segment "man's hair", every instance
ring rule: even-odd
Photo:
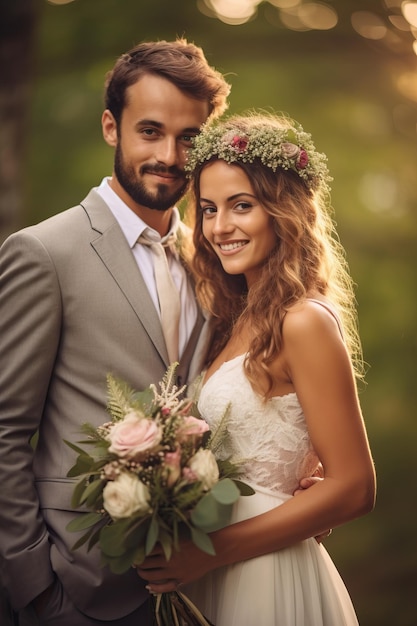
[[[126,89],[134,84],[144,75],[151,74],[167,79],[183,92],[200,101],[208,101],[210,119],[220,116],[228,107],[227,99],[231,88],[220,72],[209,66],[202,49],[180,37],[175,41],[169,42],[164,40],[155,42],[143,42],[118,58],[112,70],[107,73],[105,85],[105,106],[112,114],[119,126],[123,110],[126,105]]]

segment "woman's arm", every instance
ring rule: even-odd
[[[211,534],[216,556],[210,556],[200,551],[190,541],[182,544],[180,553],[175,553],[167,563],[161,553],[154,553],[138,570],[139,574],[150,582],[150,591],[161,592],[172,590],[179,584],[191,582],[213,569],[282,549],[367,513],[373,508],[375,493],[375,473],[358,399],[350,360],[335,320],[323,309],[312,303],[306,303],[287,315],[284,324],[284,354],[288,378],[292,381],[305,415],[312,443],[323,466],[325,478],[278,507],[259,516],[237,523]]]

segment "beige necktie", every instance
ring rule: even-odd
[[[177,362],[179,357],[179,330],[180,308],[180,296],[169,269],[165,248],[169,248],[175,240],[175,234],[170,237],[163,243],[154,241],[149,237],[145,231],[139,238],[139,242],[150,247],[153,254],[155,279],[159,302],[161,318],[161,323],[169,358],[170,363]]]

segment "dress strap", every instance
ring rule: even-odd
[[[337,313],[332,305],[321,300],[320,300],[313,298],[307,298],[308,301],[315,303],[322,306],[322,307],[326,309],[335,320],[338,326],[341,335],[344,340],[344,335],[342,326],[341,321]]]

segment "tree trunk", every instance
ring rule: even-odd
[[[35,33],[40,5],[40,0],[0,0],[0,166],[0,245],[6,236],[23,225],[23,179],[26,148],[27,129],[33,72]]]
[[[39,0],[0,0],[0,176],[0,244],[10,233],[23,226],[23,178],[28,118],[33,72],[35,30],[38,16]],[[15,617],[8,603],[7,596],[0,582],[0,623],[5,626],[16,624]]]

